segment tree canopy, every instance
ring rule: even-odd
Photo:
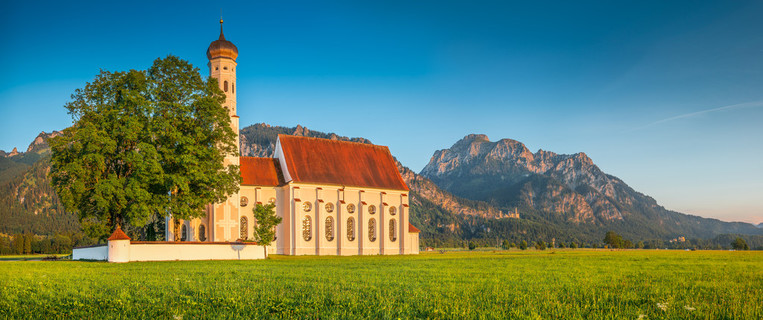
[[[736,250],[749,250],[749,246],[748,245],[744,239],[740,237],[737,237],[732,243],[732,248],[734,248]]]
[[[226,155],[236,154],[235,133],[231,128],[228,112],[222,107],[225,97],[214,78],[204,79],[190,63],[173,56],[157,59],[148,70],[119,72],[102,71],[94,80],[75,92],[66,107],[74,122],[62,135],[50,140],[52,152],[51,167],[52,184],[66,209],[77,213],[85,231],[94,237],[103,237],[117,224],[143,226],[155,215],[171,215],[185,219],[203,216],[206,204],[222,201],[238,190],[240,175],[238,166],[223,166],[223,160]]]

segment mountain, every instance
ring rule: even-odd
[[[552,224],[562,229],[597,230],[615,230],[628,238],[637,239],[666,239],[680,236],[702,238],[711,238],[721,234],[731,233],[761,235],[763,231],[748,223],[726,222],[684,214],[668,210],[661,206],[652,198],[634,190],[619,178],[602,172],[584,152],[569,155],[540,150],[534,153],[520,142],[508,139],[492,142],[484,135],[471,134],[456,142],[451,148],[436,151],[430,161],[422,170],[420,174],[454,195],[473,200],[482,201],[501,209],[519,208],[520,214],[524,218]]]
[[[0,158],[0,222],[0,232],[7,233],[30,232],[38,234],[52,234],[62,232],[78,231],[80,227],[76,215],[69,213],[65,211],[50,183],[48,175],[50,168],[50,148],[47,142],[49,138],[62,134],[54,130],[52,133],[41,132],[28,147],[25,152],[18,152],[14,147],[14,151]]]

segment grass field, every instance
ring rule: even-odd
[[[272,256],[270,260],[240,261],[158,262],[117,264],[66,261],[0,262],[0,317],[19,318],[155,318],[160,319],[223,318],[371,318],[376,319],[421,318],[612,319],[763,319],[763,252],[693,251],[635,251],[557,250],[558,251],[429,253],[416,256],[302,257]]]

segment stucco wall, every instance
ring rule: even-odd
[[[99,260],[106,261],[108,258],[108,247],[105,243],[104,245],[85,247],[78,248],[74,248],[72,254],[72,260]]]
[[[160,261],[183,260],[243,260],[264,259],[265,257],[262,246],[250,244],[232,243],[184,243],[180,244],[158,243],[132,243],[130,246],[129,261]]]
[[[347,255],[404,254],[412,253],[408,244],[408,206],[407,192],[391,190],[303,184],[288,184],[289,209],[284,220],[290,221],[283,226],[291,230],[293,245],[278,250],[284,254],[299,255]],[[308,241],[303,238],[302,222],[305,217],[310,217],[312,236]],[[330,216],[334,222],[334,238],[330,240],[326,237],[326,220]],[[349,240],[347,222],[350,217],[355,221],[355,239]],[[369,225],[372,218],[375,222],[375,241],[369,237]],[[390,221],[395,221],[394,240],[390,237]],[[331,213],[326,210],[326,205],[330,203],[335,207]],[[346,208],[352,203],[356,210],[351,214]],[[303,205],[309,201],[312,209],[306,212]],[[371,214],[368,209],[375,206],[375,213]],[[389,212],[394,206],[395,210],[394,215]]]

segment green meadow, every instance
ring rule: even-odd
[[[415,256],[305,257],[272,256],[268,260],[236,261],[151,262],[120,264],[66,261],[0,261],[0,318],[145,318],[168,319],[231,318],[257,319],[268,318],[370,318],[374,319],[423,318],[458,319],[468,318],[559,319],[763,319],[763,252],[633,250],[627,251],[584,250],[513,251],[425,253]]]

